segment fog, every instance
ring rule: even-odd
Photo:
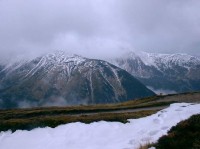
[[[15,1],[11,0],[0,0],[0,60],[12,59],[23,56],[33,57],[43,53],[50,52],[56,50],[63,50],[72,53],[94,58],[102,58],[120,55],[124,51],[130,50],[165,53],[186,53],[194,55],[198,54],[200,47],[200,27],[200,0],[151,0],[147,1],[143,0],[61,0],[19,0]]]
[[[162,94],[161,95],[175,94],[178,93],[176,91],[164,89],[156,89],[150,86],[147,86],[147,88],[151,90],[158,95]]]

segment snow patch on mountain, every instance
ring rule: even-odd
[[[139,58],[144,64],[149,66],[153,66],[157,68],[159,68],[159,64],[161,63],[166,65],[164,66],[168,68],[171,67],[173,65],[177,65],[188,68],[193,65],[199,65],[200,63],[200,58],[190,55],[182,53],[172,54],[161,54],[155,53],[139,52],[135,52],[131,51],[121,56],[120,58],[125,59],[135,59]]]
[[[155,55],[151,53],[142,52],[138,52],[137,55],[143,62],[145,65],[154,66],[156,67],[155,59],[151,56]]]

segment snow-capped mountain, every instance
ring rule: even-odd
[[[14,107],[40,106],[63,105],[88,104],[107,103],[112,103],[149,96],[154,95],[152,91],[148,89],[141,83],[127,72],[105,61],[85,58],[77,55],[68,55],[61,51],[45,55],[32,60],[25,60],[4,66],[0,72],[1,79],[0,80],[0,95],[1,107],[7,107],[5,108]]]
[[[137,78],[143,83],[147,86],[156,90],[162,90],[179,92],[192,91],[200,90],[200,58],[198,57],[193,56],[185,54],[160,54],[141,52],[129,52],[115,59],[110,60],[110,62],[119,67],[127,71]]]

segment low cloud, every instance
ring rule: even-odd
[[[164,89],[154,89],[153,87],[147,86],[147,88],[151,90],[158,95],[162,94],[163,95],[174,94],[178,93],[176,91]]]
[[[74,97],[70,98],[70,100],[66,100],[65,98],[61,96],[56,96],[54,95],[46,99],[41,99],[37,101],[31,101],[27,99],[25,99],[21,101],[16,102],[14,101],[12,102],[16,103],[16,107],[19,108],[26,108],[43,107],[58,107],[65,106],[82,105],[86,105],[88,104],[88,100],[86,99],[80,101],[74,94]],[[2,107],[0,106],[2,108],[6,108],[3,106],[5,103],[6,102],[0,99],[0,105],[2,105]]]
[[[124,1],[120,0],[84,0],[80,1],[76,0],[28,0],[20,0],[16,1],[10,0],[0,0],[0,57],[1,61],[23,56],[34,57],[38,55],[56,50],[62,50],[73,53],[80,54],[84,56],[98,58],[118,55],[125,50],[139,50],[150,52],[172,53],[177,52],[192,54],[197,54],[200,48],[200,32],[199,28],[200,22],[200,0],[169,0],[165,1],[155,0],[148,1],[142,0],[128,0]]]
[[[17,103],[17,107],[20,108],[31,108],[39,106],[37,104],[27,100],[22,100],[24,101],[20,101]]]

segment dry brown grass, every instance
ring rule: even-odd
[[[148,149],[153,146],[151,145],[153,144],[147,143],[143,145],[139,145],[141,146],[137,149]]]
[[[144,117],[150,115],[151,115],[157,112],[157,110],[147,110],[149,111],[132,112],[112,113],[102,113],[92,114],[86,115],[88,114],[72,115],[64,115],[44,116],[35,116],[31,117],[15,118],[5,119],[2,121],[0,121],[0,131],[5,131],[10,129],[10,130],[14,131],[19,129],[24,130],[30,130],[37,127],[44,127],[48,126],[53,128],[59,125],[74,122],[78,122],[89,123],[104,120],[104,121],[119,122],[125,123],[129,121],[126,120],[129,119]]]
[[[196,115],[194,115],[187,120],[185,120],[177,124],[177,126],[172,127],[170,131],[169,130],[168,135],[162,136],[155,145],[156,148],[159,149],[177,149],[177,147],[181,149],[200,149],[200,114]]]

